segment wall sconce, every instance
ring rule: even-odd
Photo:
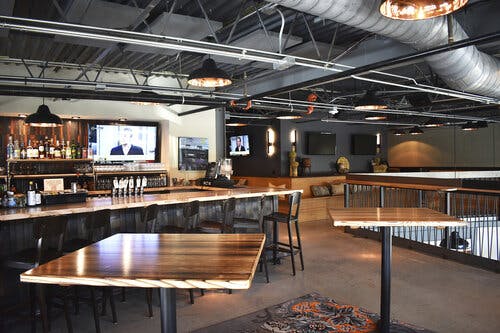
[[[381,135],[382,134],[378,133],[376,135],[376,152],[379,153],[380,153],[381,147]]]
[[[297,133],[296,129],[292,129],[290,132],[290,140],[291,146],[296,148],[297,134]]]
[[[273,129],[271,128],[270,127],[267,131],[267,155],[270,156],[274,155],[275,151],[275,133]]]

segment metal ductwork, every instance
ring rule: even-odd
[[[448,43],[447,17],[439,17],[432,19],[417,21],[405,21],[388,19],[379,13],[380,0],[269,0],[268,1],[290,8],[371,32],[384,36],[392,38],[409,45],[417,50],[424,50]],[[496,59],[479,51],[476,47],[472,46],[427,57],[426,60],[434,71],[452,88],[463,91],[492,97],[500,98],[500,62]],[[453,25],[453,39],[457,41],[469,38],[459,23],[455,21]]]

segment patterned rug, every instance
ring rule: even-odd
[[[341,333],[348,332],[377,332],[376,324],[379,318],[378,314],[371,313],[357,306],[337,304],[333,299],[312,293],[295,299],[261,310],[195,331],[197,333],[233,332],[238,333],[318,333],[337,332]],[[391,321],[391,333],[433,333],[431,331],[402,322]]]

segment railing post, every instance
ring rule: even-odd
[[[423,192],[422,190],[418,190],[418,207],[421,208],[423,207]]]
[[[349,192],[350,187],[349,183],[344,183],[344,206],[345,208],[349,208],[350,193]]]
[[[384,207],[385,203],[385,187],[381,186],[380,185],[380,190],[379,188],[380,194],[379,203],[379,207]]]
[[[452,214],[451,213],[451,192],[447,191],[446,193],[445,191],[445,213],[448,215]],[[446,247],[447,249],[451,249],[451,242],[449,230],[449,227],[445,227],[444,231],[445,235],[446,243]]]

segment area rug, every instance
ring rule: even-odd
[[[197,333],[233,332],[238,333],[296,333],[359,332],[378,332],[376,326],[379,316],[356,306],[339,304],[332,299],[316,293],[312,293],[265,309],[226,321],[195,331]],[[431,331],[402,322],[391,321],[391,333],[433,333]]]

